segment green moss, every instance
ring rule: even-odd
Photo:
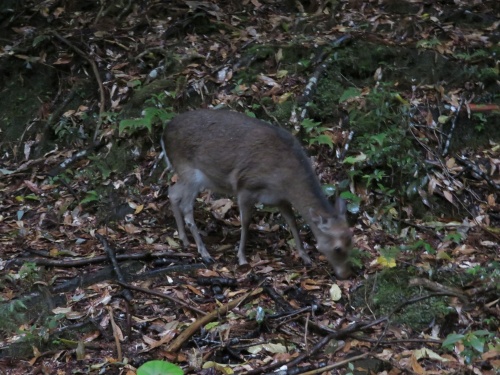
[[[281,125],[289,121],[291,114],[291,112],[294,106],[294,102],[293,102],[289,100],[283,103],[279,104],[276,105],[275,109],[271,113],[278,121]]]
[[[404,302],[419,296],[426,295],[430,293],[424,290],[409,286],[409,282],[411,278],[417,276],[415,270],[388,269],[373,276],[366,281],[364,285],[360,288],[351,296],[353,305],[358,308],[365,306],[378,317],[388,316],[399,306]],[[446,297],[432,297],[418,302],[407,305],[394,315],[390,316],[390,320],[395,323],[402,324],[416,331],[420,331],[430,324],[434,320],[442,320],[450,311]]]

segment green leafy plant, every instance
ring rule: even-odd
[[[396,259],[400,252],[399,248],[392,246],[394,247],[382,248],[381,247],[380,252],[381,256],[377,259],[377,263],[381,265],[386,268],[392,268],[396,266]]]
[[[184,375],[184,371],[178,366],[169,362],[158,360],[152,360],[154,361],[149,361],[140,366],[137,370],[137,375]]]
[[[352,166],[349,171],[349,177],[356,183],[361,183],[373,193],[375,211],[374,220],[380,221],[390,229],[399,230],[399,224],[401,212],[400,208],[406,204],[406,200],[413,202],[418,195],[419,190],[426,186],[428,180],[426,166],[420,153],[420,148],[415,146],[409,132],[408,121],[408,106],[390,83],[385,83],[378,86],[368,93],[360,97],[356,97],[359,90],[354,88],[346,89],[341,98],[346,101],[345,106],[349,113],[351,127],[355,133],[352,148],[357,150],[357,155],[347,157],[343,162]],[[351,98],[357,98],[351,102],[346,100]]]
[[[500,347],[500,339],[493,333],[487,330],[478,330],[463,334],[449,334],[443,342],[442,347],[449,350],[453,350],[456,344],[460,342],[464,345],[464,349],[460,354],[465,360],[469,364],[475,359],[480,357],[484,353],[486,348],[490,347],[491,349]]]
[[[481,49],[480,49],[470,52],[471,51],[463,52],[456,52],[453,54],[455,58],[459,59],[464,60],[467,62],[470,62],[476,60],[480,60],[488,58],[490,54],[489,53],[488,51]]]
[[[347,366],[348,368],[347,373],[346,371],[345,375],[354,375],[355,367],[354,369],[354,364],[350,362],[349,362]]]
[[[23,264],[19,270],[18,274],[19,278],[25,281],[30,284],[38,280],[39,280],[39,268],[37,264],[32,262],[27,262]]]
[[[486,117],[483,113],[473,113],[472,116],[475,121],[474,129],[478,132],[480,132],[484,131],[484,129],[488,121]]]
[[[86,192],[86,195],[84,199],[82,199],[81,203],[84,204],[84,203],[88,203],[96,201],[98,201],[100,196],[99,195],[96,191],[93,190],[91,191]]]
[[[422,249],[428,253],[431,254],[436,254],[436,250],[427,242],[423,240],[419,240],[409,245],[409,249],[414,250],[418,250]]]
[[[457,232],[453,233],[450,233],[445,236],[444,241],[451,241],[457,244],[461,243],[463,239],[461,234]]]
[[[431,38],[433,39],[424,39],[417,42],[417,45],[416,43],[417,48],[426,49],[433,49],[438,46],[442,44],[441,41],[436,38]]]
[[[306,134],[306,139],[309,144],[327,145],[331,148],[333,148],[333,144],[332,140],[329,136],[324,133],[328,128],[321,125],[321,123],[313,121],[312,119],[307,118],[302,121],[301,124]]]
[[[145,129],[151,132],[152,128],[155,123],[164,123],[169,120],[173,118],[175,115],[171,108],[166,109],[162,108],[148,107],[143,110],[143,117],[138,119],[127,119],[120,121],[119,126],[119,134],[121,135],[124,133],[132,134],[138,131],[141,131]]]
[[[343,92],[339,100],[339,103],[342,103],[348,100],[349,99],[357,97],[361,95],[361,90],[357,88],[353,87],[349,87]]]
[[[349,262],[356,268],[362,268],[364,264],[365,261],[370,257],[369,253],[358,248],[353,248],[350,253],[349,256]]]
[[[62,117],[59,121],[55,126],[54,130],[58,143],[71,144],[86,138],[87,137],[83,130],[83,127],[79,126],[80,125],[74,123],[71,118],[67,117]]]

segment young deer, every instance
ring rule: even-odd
[[[183,220],[194,238],[198,251],[205,262],[213,262],[200,236],[193,217],[193,206],[195,198],[201,190],[206,189],[236,196],[241,218],[241,237],[237,256],[240,265],[247,264],[245,249],[253,205],[258,202],[279,208],[291,231],[299,254],[306,265],[311,265],[311,259],[304,250],[296,223],[292,205],[299,212],[309,225],[317,241],[317,248],[329,261],[337,277],[346,279],[352,272],[346,260],[351,246],[352,235],[345,218],[346,206],[344,201],[338,197],[335,206],[331,205],[325,196],[308,158],[297,140],[288,131],[236,112],[220,110],[196,110],[176,116],[166,127],[162,139],[162,146],[178,176],[177,182],[169,188],[169,195],[180,238],[185,246],[189,246]]]

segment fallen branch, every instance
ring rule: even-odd
[[[46,142],[48,130],[53,126],[63,113],[66,107],[74,98],[79,87],[75,85],[69,93],[61,104],[54,110],[45,123],[41,133],[41,139],[37,148],[35,152],[35,158],[40,156]],[[24,133],[28,130],[27,128],[20,139],[24,138]],[[55,102],[59,95],[59,93],[54,100]]]
[[[448,153],[451,142],[452,137],[460,111],[465,101],[463,98],[460,101],[459,106],[455,113],[455,115],[453,118],[449,132],[446,138],[445,144],[442,152],[442,156],[446,156]]]
[[[366,353],[348,358],[342,361],[337,362],[334,364],[326,366],[314,370],[303,372],[296,375],[310,375],[321,374],[332,369],[344,366],[354,361],[356,361],[365,358],[372,353],[368,352]]]
[[[319,64],[310,78],[304,90],[303,95],[298,98],[297,101],[299,104],[298,112],[299,114],[298,120],[298,124],[301,124],[303,120],[307,117],[308,108],[311,97],[314,93],[316,89],[319,80],[321,76],[334,61],[335,50],[328,54],[325,60]],[[341,44],[351,39],[351,35],[347,34],[335,40],[332,44],[334,49]]]
[[[494,181],[484,172],[476,165],[470,161],[463,157],[457,154],[455,157],[456,161],[461,164],[472,170],[472,172],[482,178],[492,187],[497,190],[500,190],[500,184],[498,184]]]
[[[49,171],[47,174],[51,177],[55,177],[72,164],[81,159],[88,156],[91,153],[99,151],[105,144],[104,142],[95,142],[85,149],[76,153],[71,157],[67,158],[57,166]]]
[[[90,258],[81,259],[63,260],[36,258],[32,258],[24,257],[13,259],[7,262],[6,268],[8,268],[12,265],[21,265],[27,262],[30,262],[38,265],[56,267],[70,268],[105,262],[109,258],[104,255],[102,256],[97,256]],[[151,258],[174,257],[184,258],[183,257],[193,258],[195,256],[190,253],[181,253],[169,252],[153,253],[145,252],[147,253],[123,254],[116,255],[116,259],[121,261],[134,260],[146,260]],[[45,255],[38,253],[38,255],[50,257],[50,254]]]
[[[105,92],[103,84],[96,64],[94,60],[90,58],[87,54],[67,40],[56,31],[52,30],[49,32],[72,49],[83,58],[91,65],[95,78],[99,88],[100,100],[99,112],[99,116],[93,139],[95,141],[97,137],[98,132],[102,123],[102,116],[105,111]]]
[[[300,354],[292,360],[287,360],[279,362],[274,362],[269,365],[258,368],[244,373],[244,375],[257,375],[269,372],[277,368],[284,366],[288,367],[293,367],[297,365],[303,361],[307,358],[311,357],[319,351],[325,346],[332,340],[342,338],[348,336],[359,329],[362,329],[371,325],[363,322],[356,322],[344,329],[331,333],[323,338],[318,342],[315,345],[310,351],[305,351]],[[322,370],[323,373],[326,370]]]
[[[118,284],[128,289],[134,290],[151,295],[152,295],[166,299],[174,303],[182,306],[187,308],[192,311],[203,316],[206,316],[206,312],[202,311],[195,307],[190,305],[183,301],[176,298],[163,293],[152,290],[139,287],[126,283],[122,282],[118,282]]]
[[[435,292],[441,292],[446,293],[451,296],[454,296],[460,299],[463,303],[468,303],[468,299],[466,295],[457,288],[449,287],[439,283],[423,278],[414,278],[409,281],[409,286],[420,286]]]
[[[177,352],[187,340],[197,332],[200,328],[204,326],[208,323],[216,319],[221,315],[225,315],[233,309],[242,303],[248,298],[256,296],[262,292],[262,288],[258,287],[258,288],[246,294],[239,298],[230,302],[218,309],[216,309],[202,318],[196,321],[192,324],[186,329],[171,343],[167,349],[167,351],[173,352]]]
[[[106,253],[113,267],[115,273],[118,279],[118,281],[124,283],[125,279],[118,263],[114,249],[110,247],[105,237],[100,234],[96,233],[96,238],[100,241],[103,246]],[[123,296],[127,301],[131,301],[133,297],[131,293],[128,289],[123,289]]]

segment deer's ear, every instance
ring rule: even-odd
[[[334,208],[335,216],[342,219],[345,219],[347,209],[345,200],[341,198],[337,198],[335,204]]]
[[[313,208],[309,208],[309,213],[311,217],[311,219],[317,226],[321,231],[326,231],[324,230],[328,228],[328,220],[323,216],[315,210]]]
[[[324,218],[319,214],[318,214],[316,210],[312,208],[309,208],[309,213],[313,222],[318,225],[322,223],[324,220]]]

